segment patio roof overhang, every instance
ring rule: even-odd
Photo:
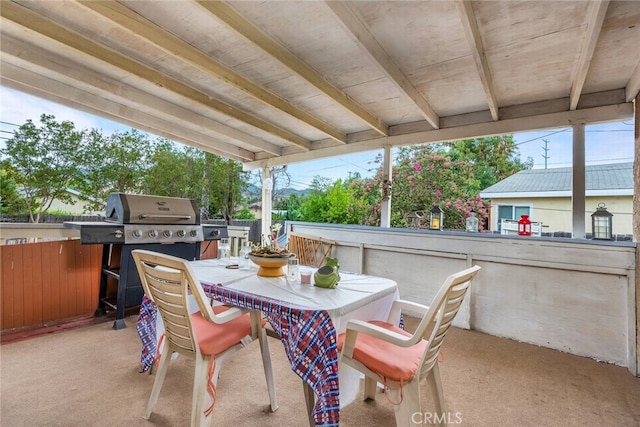
[[[640,5],[629,1],[498,1],[494,2],[438,1],[265,2],[261,1],[21,1],[1,2],[1,84],[242,162],[247,170],[383,148],[532,130],[629,119],[640,88]]]

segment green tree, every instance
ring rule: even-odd
[[[274,210],[283,211],[283,213],[278,213],[273,215],[274,219],[283,220],[299,221],[302,220],[302,214],[300,211],[300,207],[304,200],[304,198],[292,192],[288,197],[284,197],[284,196],[274,200],[273,207]]]
[[[304,202],[305,198],[304,196],[300,196],[296,194],[291,194],[288,198],[285,208],[287,212],[286,216],[282,219],[294,221],[298,221],[302,220],[302,216],[301,207]]]
[[[422,217],[419,226],[424,227],[428,226],[428,213],[434,205],[439,205],[445,212],[444,228],[453,229],[464,229],[466,217],[473,211],[477,214],[481,231],[486,225],[490,207],[488,201],[479,198],[479,191],[520,170],[532,166],[532,159],[521,163],[518,151],[511,135],[497,137],[472,139],[443,144],[433,144],[416,147],[406,147],[399,149],[394,163],[393,170],[391,226],[406,228],[408,216],[416,211]],[[372,179],[355,179],[350,184],[351,193],[354,201],[359,199],[364,225],[380,225],[382,169],[380,169]]]
[[[327,178],[317,176],[313,179],[311,187],[311,193],[305,199],[300,208],[302,215],[302,220],[313,222],[341,224],[358,223],[358,219],[354,218],[353,212],[350,208],[352,201],[352,197],[350,191],[340,179],[333,183]]]
[[[162,196],[187,198],[193,199],[203,207],[204,191],[204,175],[205,156],[203,151],[191,147],[177,146],[171,141],[163,139],[156,144],[155,149],[150,158],[150,166],[144,179],[145,192]]]
[[[473,164],[474,180],[469,183],[473,186],[468,190],[472,193],[478,192],[506,178],[523,169],[530,169],[533,165],[533,159],[529,158],[525,162],[521,161],[518,148],[511,134],[496,136],[461,140],[442,144],[441,154],[446,154],[454,161],[463,161]]]
[[[11,169],[11,167],[7,161],[4,161],[1,169],[0,170],[0,214],[8,214],[13,215],[27,212],[25,199],[19,194],[15,180],[12,175],[14,173]]]
[[[303,203],[300,208],[303,221],[324,223],[324,212],[327,208],[327,203],[325,199],[326,192],[332,182],[327,177],[315,176],[310,185],[310,192]]]
[[[206,174],[205,184],[208,188],[209,200],[209,213],[221,215],[229,225],[235,216],[236,207],[240,205],[242,201],[242,196],[248,185],[248,173],[242,171],[242,166],[239,162],[232,160],[223,158],[210,153],[205,153],[205,166]]]
[[[148,171],[152,145],[148,136],[134,129],[126,132],[117,132],[109,136],[104,136],[97,129],[92,129],[89,133],[84,149],[83,162],[83,178],[78,187],[81,192],[80,198],[86,202],[86,208],[93,210],[99,210],[104,209],[104,204],[109,194],[114,192],[131,193],[141,193],[144,189],[144,179]]]
[[[76,130],[73,123],[68,121],[56,122],[54,116],[42,114],[40,118],[40,127],[29,120],[14,132],[13,137],[7,140],[5,148],[1,152],[4,160],[8,160],[15,173],[16,185],[23,191],[26,208],[29,213],[31,222],[39,222],[42,214],[50,207],[53,201],[57,199],[67,203],[75,203],[67,189],[74,186],[80,178],[80,166],[84,163],[82,156],[85,131]]]
[[[244,203],[240,209],[235,214],[235,219],[250,220],[254,220],[256,219],[255,215],[248,207],[246,203]]]
[[[189,198],[196,201],[206,212],[210,216],[222,216],[229,224],[234,218],[253,219],[254,215],[248,209],[242,196],[248,184],[248,173],[243,172],[241,163],[190,147],[177,147],[173,142],[166,140],[159,141],[151,158],[151,166],[148,171],[145,180],[145,185],[148,192],[164,196]]]
[[[349,195],[349,199],[346,207],[347,223],[354,224],[364,225],[368,223],[373,214],[375,205],[380,202],[381,196],[379,192],[376,199],[376,193],[368,191],[373,184],[370,180],[364,180],[358,172],[350,175],[345,184],[345,188]],[[379,213],[374,221],[379,222]]]

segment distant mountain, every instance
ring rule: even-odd
[[[312,191],[309,189],[300,190],[292,188],[286,188],[278,191],[278,195],[287,198],[291,195],[294,194],[299,197],[306,196]],[[255,198],[259,198],[261,195],[261,188],[253,184],[250,184],[246,191],[247,198],[250,200]]]
[[[292,188],[285,188],[282,192],[281,194],[285,197],[289,197],[290,195],[294,194],[300,197],[305,196],[311,193],[311,189],[308,188],[303,190],[299,190]]]

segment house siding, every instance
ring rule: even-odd
[[[491,202],[491,230],[497,230],[498,205],[526,205],[531,206],[531,220],[543,223],[543,233],[572,232],[571,197],[510,198],[500,198],[492,197]],[[596,209],[600,203],[604,203],[608,211],[613,214],[613,222],[612,229],[614,234],[632,234],[632,196],[599,196],[595,197],[587,197],[585,203],[585,232],[591,232],[591,215]]]

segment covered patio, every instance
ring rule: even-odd
[[[158,3],[134,1],[45,1],[13,0],[2,3],[2,85],[243,162],[246,169],[262,168],[263,180],[269,177],[269,167],[363,151],[383,150],[386,181],[391,184],[392,149],[396,147],[561,127],[573,128],[573,235],[584,238],[585,125],[633,119],[634,101],[640,91],[640,9],[635,2],[623,1],[411,1],[332,1],[328,2],[188,1]],[[268,184],[263,189],[263,226],[268,230],[271,197]],[[381,224],[388,227],[391,200],[384,201]],[[640,227],[638,201],[635,206],[636,238]]]

